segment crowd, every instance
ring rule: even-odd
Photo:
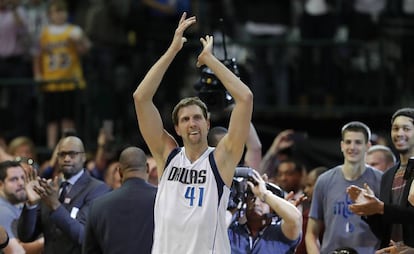
[[[37,166],[34,147],[30,139],[21,137],[10,146],[1,148],[0,185],[1,226],[5,228],[7,234],[2,233],[3,253],[259,253],[412,253],[414,249],[413,227],[410,219],[414,210],[411,203],[414,195],[412,163],[409,159],[414,155],[414,108],[399,108],[391,117],[390,137],[398,158],[387,144],[372,146],[371,128],[361,121],[349,121],[338,131],[343,162],[333,166],[322,165],[314,169],[308,169],[299,158],[289,152],[297,141],[294,130],[281,131],[275,138],[271,147],[262,158],[260,151],[261,143],[251,118],[253,110],[253,94],[248,86],[213,54],[214,37],[209,35],[200,38],[202,49],[197,56],[197,67],[206,66],[211,69],[234,100],[229,111],[228,127],[210,128],[210,113],[205,103],[197,97],[186,97],[173,107],[172,120],[178,140],[165,128],[163,116],[155,103],[155,94],[163,88],[162,80],[175,59],[187,45],[186,32],[199,21],[183,12],[170,44],[148,71],[133,94],[139,129],[149,150],[127,145],[119,153],[109,150],[111,135],[102,128],[97,140],[98,148],[95,155],[89,159],[82,139],[70,133],[58,141],[49,160]],[[370,157],[375,151],[384,154]],[[149,168],[152,160],[156,163]]]
[[[188,31],[189,44],[175,60],[179,64],[171,66],[165,77],[165,81],[180,89],[167,88],[155,95],[155,102],[162,107],[161,114],[167,119],[169,108],[184,95],[195,95],[200,78],[199,70],[192,65],[198,37],[205,33],[216,35],[216,50],[220,60],[235,57],[240,76],[255,94],[255,110],[301,105],[305,107],[311,105],[393,105],[397,102],[384,82],[395,82],[400,90],[410,91],[412,55],[409,45],[411,27],[404,27],[413,16],[409,1],[392,1],[388,0],[368,1],[364,0],[348,1],[312,0],[276,1],[262,0],[254,2],[189,0],[171,1],[143,0],[137,1],[124,0],[72,1],[41,0],[2,0],[0,4],[2,18],[0,38],[0,113],[10,120],[2,124],[0,132],[8,141],[19,135],[30,136],[39,145],[52,151],[60,135],[75,131],[89,142],[95,137],[100,126],[109,122],[118,133],[122,141],[141,137],[135,133],[136,125],[130,94],[135,90],[133,84],[139,81],[168,45],[175,21],[183,10],[200,17],[200,22]],[[385,35],[387,29],[406,32],[400,35]],[[369,92],[372,81],[380,87],[376,93]],[[226,36],[227,51],[220,45]],[[353,93],[356,88],[363,89],[361,95]],[[187,69],[177,67],[182,65],[188,65]],[[26,124],[17,124],[24,118]],[[392,28],[391,24],[404,26]],[[171,122],[166,122],[169,127],[173,126]],[[407,98],[412,93],[405,93]],[[223,31],[225,36],[219,35]]]
[[[200,22],[198,17],[186,12],[189,6],[187,1],[178,1],[175,10],[148,0],[141,3],[155,8],[150,14],[158,18],[154,25],[170,24],[158,39],[166,43],[152,47],[153,60],[129,95],[135,107],[137,130],[146,144],[114,144],[113,121],[106,122],[98,132],[96,150],[92,154],[75,129],[73,99],[85,88],[79,58],[81,53],[91,50],[89,30],[69,23],[71,19],[90,24],[91,20],[71,16],[69,3],[56,0],[43,8],[50,20],[37,34],[39,41],[30,48],[37,80],[42,84],[41,90],[48,104],[45,112],[54,127],[47,130],[50,157],[41,161],[37,158],[36,146],[28,136],[17,136],[11,142],[3,141],[0,146],[0,243],[2,253],[265,253],[414,253],[414,227],[412,223],[414,192],[414,176],[411,158],[414,154],[414,108],[401,107],[391,115],[390,131],[391,144],[374,144],[370,126],[358,120],[346,122],[338,132],[340,139],[338,143],[342,159],[334,165],[320,165],[312,169],[293,151],[304,135],[289,129],[278,133],[269,149],[262,155],[262,143],[252,120],[254,106],[261,91],[255,91],[214,54],[214,36],[208,34],[200,36],[194,68],[207,67],[232,99],[226,110],[228,120],[225,127],[212,125],[208,103],[195,96],[186,96],[174,105],[180,83],[170,78],[184,73],[188,64],[181,58],[189,55],[193,46],[189,39]],[[0,11],[9,11],[16,26],[16,38],[30,31],[24,28],[23,7],[12,1],[0,0]],[[245,29],[254,35],[255,30],[266,31],[277,37],[273,26],[262,26],[269,20],[246,21]],[[329,14],[328,4],[316,8],[311,0],[304,5],[308,16]],[[104,10],[112,6],[118,20],[126,17],[121,1],[104,1]],[[104,60],[108,44],[101,42],[98,55]],[[276,93],[283,92],[284,85],[277,85]],[[97,76],[108,85],[105,75]],[[172,120],[166,117],[172,109]],[[95,8],[97,17],[102,9]]]

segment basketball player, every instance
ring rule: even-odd
[[[182,99],[175,107],[173,111],[173,122],[176,134],[182,138],[183,147],[179,147],[175,139],[164,128],[160,114],[153,102],[153,98],[166,71],[182,48],[187,39],[182,35],[186,29],[196,22],[196,17],[188,17],[185,12],[180,20],[172,41],[168,49],[152,67],[134,92],[134,100],[140,131],[157,163],[158,173],[160,180],[155,206],[155,223],[153,253],[230,253],[230,247],[225,220],[225,215],[232,181],[236,166],[241,158],[249,131],[253,105],[253,94],[247,86],[212,54],[213,44],[213,37],[208,35],[200,39],[203,49],[198,56],[197,67],[204,65],[210,68],[235,100],[235,105],[231,115],[227,133],[214,149],[207,144],[207,136],[210,125],[206,105],[198,98],[194,97]]]

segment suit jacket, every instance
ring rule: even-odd
[[[154,222],[154,207],[157,188],[140,178],[130,178],[123,183],[121,187],[104,196],[97,199],[91,206],[86,228],[84,245],[83,246],[83,253],[88,254],[104,253],[117,254],[133,254],[138,253],[142,254],[151,253],[153,240]]]
[[[391,204],[392,196],[392,188],[394,176],[400,166],[400,162],[396,165],[386,171],[383,175],[381,181],[380,195],[379,199],[384,202],[384,213],[381,215],[378,214],[366,217],[366,219],[371,229],[381,241],[381,248],[388,247],[391,237],[391,232],[392,224],[402,224],[403,232],[403,240],[405,244],[411,247],[414,247],[414,208],[408,201],[409,190],[413,179],[407,181],[402,195],[401,203],[397,205]]]
[[[84,173],[72,187],[70,191],[66,194],[64,203],[56,210],[52,211],[45,205],[41,202],[37,209],[30,209],[25,206],[20,217],[18,225],[18,237],[24,242],[33,241],[39,235],[43,233],[45,241],[45,254],[68,254],[81,253],[81,247],[84,237],[84,226],[86,223],[87,215],[91,204],[94,199],[110,191],[110,187],[103,182],[92,177],[86,169]]]

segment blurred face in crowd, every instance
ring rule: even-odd
[[[393,165],[388,163],[385,155],[384,152],[377,150],[379,151],[374,151],[366,155],[366,164],[368,165],[384,172]]]
[[[288,161],[283,162],[283,160],[279,165],[277,172],[277,183],[281,188],[287,192],[288,192],[292,191],[296,193],[301,187],[302,177],[302,172],[298,172],[296,169],[296,165],[294,162]]]
[[[315,171],[312,171],[308,174],[307,174],[305,182],[304,193],[305,193],[308,200],[310,202],[312,198],[314,186],[316,182],[317,178],[316,173]]]
[[[66,9],[62,8],[61,6],[53,5],[49,7],[49,16],[51,23],[56,25],[60,25],[64,24],[67,20],[68,16]]]
[[[5,179],[0,181],[0,187],[1,195],[12,204],[17,204],[25,201],[27,196],[25,190],[25,172],[22,167],[18,166],[19,167],[11,167],[7,169],[7,175]]]
[[[31,148],[28,144],[23,144],[20,146],[16,147],[15,152],[13,155],[14,156],[18,156],[28,158],[34,158],[34,156],[33,152]]]

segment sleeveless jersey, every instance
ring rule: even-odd
[[[230,190],[224,183],[218,171],[213,154],[214,148],[209,147],[199,159],[192,163],[187,158],[185,154],[185,149],[182,147],[172,151],[166,163],[166,167],[160,180],[157,193],[154,213],[155,227],[152,254],[181,253],[179,254],[210,253],[225,254],[230,253],[230,246],[225,219]]]
[[[78,54],[75,44],[70,39],[70,35],[75,26],[73,25],[69,25],[60,33],[52,33],[49,27],[46,27],[42,32],[40,40],[40,45],[42,49],[41,60],[41,69],[43,80],[75,79],[79,82],[77,84],[74,82],[56,83],[47,83],[41,87],[44,92],[54,92],[71,91],[78,88],[83,89],[85,85],[79,53]]]

